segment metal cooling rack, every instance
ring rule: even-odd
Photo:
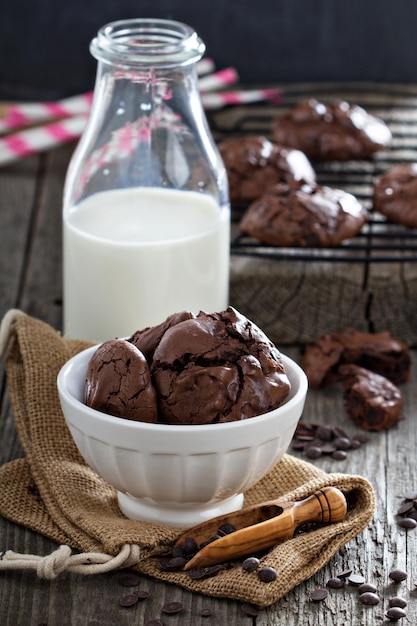
[[[345,241],[336,248],[322,248],[277,247],[261,243],[245,235],[238,234],[233,237],[231,246],[232,254],[274,259],[333,262],[398,263],[417,261],[417,230],[390,223],[372,209],[373,182],[380,174],[403,162],[417,161],[417,86],[376,84],[346,84],[291,85],[282,87],[283,104],[279,106],[264,105],[229,108],[210,117],[210,124],[216,140],[255,134],[260,134],[269,137],[273,118],[302,99],[313,97],[325,101],[343,99],[362,106],[369,112],[383,119],[391,129],[393,137],[391,150],[378,153],[369,161],[312,163],[319,183],[347,191],[355,195],[369,212],[369,220],[358,235]],[[246,207],[234,206],[231,213],[235,231]]]

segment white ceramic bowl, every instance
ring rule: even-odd
[[[292,387],[291,392],[285,403],[276,409],[263,415],[236,422],[193,426],[152,424],[114,417],[89,408],[83,401],[87,366],[96,346],[77,354],[65,364],[58,375],[58,391],[64,416],[80,453],[88,464],[117,490],[119,505],[123,513],[130,518],[161,523],[177,527],[187,527],[243,507],[243,492],[260,480],[282,457],[290,443],[303,409],[308,386],[306,376],[300,367],[287,356],[281,355]]]

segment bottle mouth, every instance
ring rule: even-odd
[[[101,27],[90,45],[90,52],[98,60],[113,64],[161,67],[183,66],[197,62],[203,55],[205,51],[205,45],[194,30],[186,24],[172,20],[139,18],[112,22]]]

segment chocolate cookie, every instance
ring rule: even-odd
[[[283,246],[315,247],[336,246],[342,241],[357,234],[367,220],[367,212],[353,195],[341,190],[331,188],[313,183],[294,182],[278,184],[269,189],[249,206],[240,223],[240,231],[270,245]]]
[[[287,112],[276,117],[272,124],[272,132],[274,140],[278,143],[302,150],[311,160],[331,160],[344,161],[352,159],[369,159],[375,152],[389,148],[392,138],[391,132],[385,122],[369,113],[359,106],[342,101],[325,104],[315,99],[311,99],[301,102]]]
[[[413,228],[417,228],[417,162],[409,163],[399,164],[381,176],[375,181],[374,188],[373,205],[375,210],[384,215],[389,221],[401,224],[407,227]]]
[[[409,350],[403,342],[392,338],[389,332],[385,332],[372,334],[359,331],[353,328],[349,328],[342,332],[334,332],[323,335],[313,344],[307,347],[301,362],[303,368],[308,378],[310,387],[317,389],[340,379],[339,366],[346,364],[356,364],[388,378],[395,384],[400,384],[409,380],[411,359]]]
[[[203,424],[241,420],[265,413],[280,405],[290,392],[290,384],[283,365],[280,352],[258,327],[230,306],[226,311],[211,314],[199,313],[197,317],[176,324],[165,333],[155,351],[151,372],[154,385],[158,395],[158,405],[160,420],[170,424]]]
[[[277,145],[262,136],[250,136],[242,138],[225,140],[219,144],[219,150],[225,165],[228,177],[231,201],[237,203],[251,201],[260,196],[266,188],[279,182],[290,180],[298,180],[315,181],[315,173],[307,157],[301,151]]]
[[[157,414],[157,403],[155,391],[151,382],[149,367],[144,355],[134,345],[123,339],[114,339],[101,344],[94,353],[89,363],[86,376],[85,393],[86,404],[90,407],[107,414],[132,420],[156,423],[158,419]]]
[[[343,365],[339,369],[344,389],[344,403],[348,416],[358,425],[368,431],[378,431],[391,428],[403,418],[402,411],[404,402],[401,392],[392,382],[385,377],[369,370],[355,365]]]

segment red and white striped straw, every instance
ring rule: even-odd
[[[27,156],[33,155],[59,145],[78,139],[83,131],[86,123],[87,115],[76,115],[72,117],[38,127],[25,130],[8,135],[0,139],[0,165],[8,164]]]
[[[280,91],[277,89],[260,89],[258,90],[236,91],[213,93],[203,93],[201,95],[204,108],[208,110],[215,110],[230,105],[248,104],[260,101],[269,101],[275,104],[280,104],[282,101]]]
[[[44,102],[15,104],[8,106],[6,116],[0,120],[0,134],[4,134],[17,129],[41,122],[51,121],[55,119],[70,117],[77,115],[88,114],[90,110],[93,95],[92,92],[71,97],[55,102]]]
[[[237,71],[233,68],[227,68],[203,77],[199,79],[198,84],[200,92],[204,93],[210,91],[214,91],[225,87],[229,85],[235,84],[238,82],[239,78]]]

